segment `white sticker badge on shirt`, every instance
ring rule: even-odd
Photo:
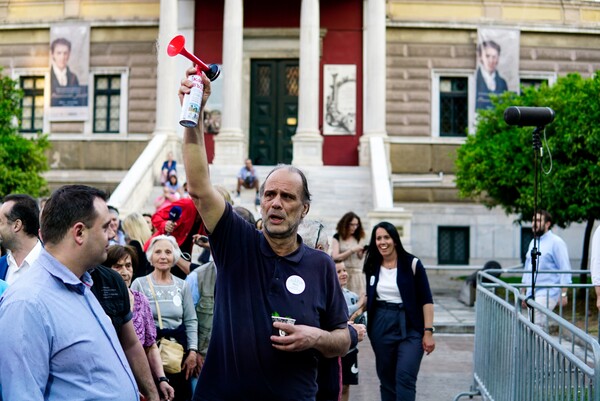
[[[173,298],[173,301],[174,305],[178,307],[181,306],[182,302],[182,300],[178,293],[177,296],[176,294]]]
[[[296,295],[300,294],[304,291],[306,286],[304,281],[301,277],[296,275],[291,275],[286,281],[286,287],[289,292]]]

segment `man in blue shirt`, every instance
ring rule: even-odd
[[[195,128],[185,128],[183,152],[190,194],[208,230],[214,259],[218,269],[213,329],[206,358],[193,399],[197,401],[253,400],[270,401],[314,401],[317,389],[316,380],[318,355],[329,357],[343,356],[349,349],[350,339],[347,327],[347,309],[332,260],[326,253],[306,247],[297,233],[298,226],[310,209],[310,194],[305,174],[291,166],[279,166],[268,175],[260,190],[261,197],[260,208],[264,223],[262,231],[258,231],[235,213],[211,184],[202,125]],[[203,109],[210,94],[210,81],[203,76],[205,89],[202,105]],[[272,322],[272,316],[295,318],[295,324]],[[190,91],[191,81],[184,80],[179,93],[181,98]],[[187,74],[193,74],[195,69],[188,69]],[[272,334],[285,331],[285,336]]]
[[[255,188],[256,194],[256,205],[260,205],[259,192],[259,188],[260,184],[254,168],[251,159],[246,159],[245,164],[239,171],[237,177],[237,184],[236,191],[237,197],[239,197],[241,188],[242,187],[249,189]]]
[[[548,309],[553,310],[560,301],[563,306],[568,303],[568,288],[561,288],[562,285],[571,284],[571,274],[551,273],[561,271],[571,271],[571,266],[566,243],[551,231],[552,223],[552,217],[550,213],[541,209],[534,217],[532,223],[532,229],[539,240],[538,249],[540,256],[538,260],[537,271],[535,283],[535,301]],[[531,273],[532,268],[531,253],[534,244],[532,240],[528,248],[524,269],[531,271],[523,275],[521,283],[531,285],[532,280]],[[536,310],[534,317],[534,322],[542,327],[547,328],[548,323],[545,315]],[[531,296],[531,287],[524,292],[526,296]],[[541,288],[549,285],[553,288]]]
[[[0,384],[3,400],[65,400],[69,399],[118,400],[139,401],[138,390],[134,377],[110,320],[91,291],[92,281],[87,271],[106,260],[108,240],[114,233],[110,229],[110,217],[104,192],[80,184],[59,188],[47,202],[41,217],[41,232],[45,247],[32,267],[23,278],[9,287],[0,302],[0,330],[2,337],[0,344]]]
[[[7,250],[7,254],[0,258],[0,279],[5,280],[9,285],[17,281],[29,269],[40,253],[42,245],[38,238],[39,226],[39,208],[36,200],[27,194],[11,194],[4,197],[0,212],[0,240],[3,247]]]

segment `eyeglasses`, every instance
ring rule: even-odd
[[[360,225],[357,223],[350,223],[349,226],[352,227],[357,227]]]
[[[315,249],[318,249],[318,246],[321,232],[324,227],[325,226],[321,223],[319,223],[319,227],[315,244]]]

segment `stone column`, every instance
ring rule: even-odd
[[[320,66],[319,61],[320,17],[318,0],[302,0],[300,23],[300,51],[299,74],[299,94],[298,123],[296,133],[292,138],[293,144],[293,165],[323,165],[322,152],[323,138],[320,134],[318,122],[319,114],[319,88]]]
[[[364,95],[363,110],[363,134],[360,139],[359,163],[362,167],[370,164],[369,143],[369,138],[373,136],[379,136],[387,138],[386,125],[386,10],[386,0],[369,0],[365,2],[366,26],[364,31],[365,57],[363,64]]]
[[[224,13],[223,42],[223,62],[221,75],[218,79],[223,79],[223,99],[222,122],[220,133],[215,136],[215,156],[212,164],[230,164],[242,165],[247,155],[245,145],[246,139],[241,128],[242,74],[243,44],[243,0],[225,0]]]
[[[177,95],[180,79],[183,77],[184,71],[177,71],[175,58],[168,56],[166,51],[168,44],[173,37],[177,35],[178,23],[177,14],[178,4],[178,0],[160,0],[160,7],[159,33],[158,42],[159,44],[157,53],[158,63],[157,69],[156,118],[156,123],[154,135],[164,134],[176,137],[176,130],[180,108],[179,100]]]
[[[153,133],[154,139],[163,144],[155,157],[153,167],[154,183],[159,182],[160,172],[160,167],[167,156],[167,152],[173,152],[175,160],[181,161],[181,140],[182,132],[178,123],[181,108],[177,92],[181,78],[184,76],[185,68],[180,66],[178,58],[184,58],[180,56],[174,57],[169,57],[166,50],[171,39],[178,34],[178,16],[179,0],[160,0],[159,30],[157,52],[156,119],[155,129]]]

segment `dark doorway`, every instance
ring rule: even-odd
[[[275,165],[279,163],[291,163],[293,154],[292,137],[295,133],[297,125],[298,102],[299,66],[297,59],[286,59],[278,60],[251,60],[251,94],[250,117],[250,157],[256,165]]]

